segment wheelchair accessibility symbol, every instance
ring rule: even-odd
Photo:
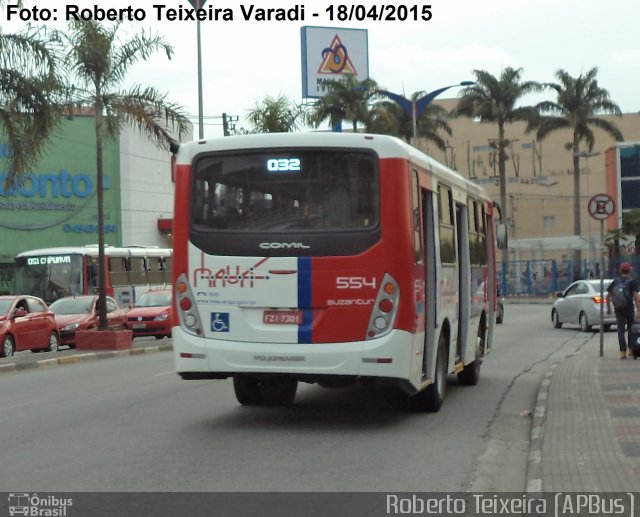
[[[229,321],[229,313],[216,313],[211,313],[211,330],[214,332],[229,332],[230,328]]]

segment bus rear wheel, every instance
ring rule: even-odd
[[[246,375],[235,375],[233,378],[234,390],[237,401],[242,405],[256,406],[263,404],[262,393],[260,387],[260,383],[257,377]]]
[[[293,404],[296,394],[298,385],[298,381],[295,379],[287,377],[273,377],[264,379],[263,379],[260,385],[262,397],[264,404],[272,406],[289,406]]]
[[[480,370],[482,362],[482,358],[484,351],[485,335],[483,322],[481,323],[476,340],[475,355],[474,361],[466,365],[462,371],[457,375],[459,383],[463,385],[473,386],[478,384],[480,377]]]
[[[440,410],[444,400],[446,389],[447,365],[447,341],[445,335],[441,334],[439,341],[438,346],[434,376],[434,382],[423,391],[414,396],[414,406],[417,410],[431,412],[437,412]]]
[[[290,406],[293,402],[297,393],[298,382],[296,379],[288,377],[261,377],[240,374],[233,377],[235,395],[239,403],[243,405],[254,406],[264,405],[273,406]]]

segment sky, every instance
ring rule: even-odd
[[[329,19],[328,9],[336,12],[342,0],[214,0],[206,0],[205,8],[230,9],[234,20],[201,21],[201,28],[204,137],[222,136],[221,113],[239,117],[238,127],[250,127],[245,117],[250,109],[267,96],[285,95],[298,104],[308,100],[302,98],[301,55],[301,26],[367,29],[369,74],[384,89],[407,96],[418,90],[427,91],[473,79],[473,70],[482,69],[498,76],[505,67],[523,68],[522,79],[554,83],[556,70],[563,69],[574,77],[597,66],[599,85],[609,91],[611,98],[625,112],[640,112],[640,3],[636,0],[617,0],[608,4],[593,0],[429,0],[389,1],[388,6],[431,6],[432,18],[427,21],[341,21]],[[171,62],[162,53],[132,67],[125,83],[152,86],[167,94],[169,100],[181,105],[195,124],[198,120],[197,23],[192,20],[167,20],[168,9],[182,10],[183,16],[192,8],[188,0],[178,0],[162,4],[163,0],[97,0],[90,2],[67,0],[45,1],[23,0],[30,11],[34,6],[51,10],[51,20],[31,21],[35,25],[63,28],[69,8],[131,8],[145,16],[143,21],[123,21],[123,34],[146,30],[165,37],[175,50]],[[240,6],[251,7],[278,8],[304,7],[305,19],[280,21],[244,21]],[[10,33],[25,26],[15,13],[9,21],[7,8],[11,0],[5,0],[0,13],[0,30]],[[344,0],[343,5],[381,6],[380,2],[356,0],[355,4]],[[525,100],[535,102],[543,99],[554,100],[552,92],[547,92]],[[441,97],[454,97],[460,90],[452,89]],[[164,5],[161,17],[154,5]],[[199,135],[196,124],[193,136]]]

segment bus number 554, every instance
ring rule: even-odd
[[[367,288],[376,289],[376,281],[375,277],[368,279],[365,277],[336,277],[336,289],[358,289]]]

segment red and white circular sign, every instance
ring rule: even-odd
[[[604,220],[610,217],[615,212],[615,202],[608,194],[597,194],[591,198],[588,204],[588,210],[590,215],[597,220]]]

